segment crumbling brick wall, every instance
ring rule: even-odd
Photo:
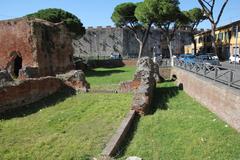
[[[54,93],[59,90],[62,86],[62,84],[63,84],[61,80],[53,77],[43,77],[43,78],[24,80],[25,81],[15,82],[7,85],[3,87],[0,87],[0,113],[9,110],[35,102],[45,97]]]
[[[132,107],[132,109],[136,111],[138,114],[143,115],[147,114],[150,110],[151,104],[153,98],[154,90],[156,86],[156,83],[159,82],[159,76],[158,71],[159,71],[158,67],[156,68],[151,58],[147,57],[144,57],[138,60],[137,67],[136,71],[134,75],[134,79],[132,81],[128,81],[120,83],[119,90],[117,91],[122,92],[126,92],[133,91],[134,93]]]
[[[10,82],[3,84],[5,85],[0,85],[0,113],[27,105],[37,101],[54,93],[62,89],[63,89],[67,88],[72,90],[73,91],[80,91],[87,92],[90,87],[88,82],[87,82],[85,78],[85,74],[80,70],[74,70],[76,71],[67,72],[69,73],[59,75],[56,77],[50,77],[52,76],[45,77],[28,79],[15,81],[8,81]]]
[[[51,75],[55,75],[57,73],[62,73],[68,71],[74,67],[73,62],[73,57],[72,36],[64,24],[60,23],[56,24],[48,22],[43,20],[35,19],[19,18],[21,19],[17,19],[2,21],[0,21],[0,46],[1,44],[0,53],[0,70],[6,69],[10,72],[13,72],[14,66],[15,61],[17,56],[22,59],[21,69],[22,71],[20,76],[23,78],[32,76],[24,74],[24,70],[28,67],[28,72],[30,69],[29,68],[34,68],[38,73],[38,77]],[[36,77],[36,73],[34,72],[34,76]],[[31,74],[31,72],[26,73]]]
[[[15,19],[16,20],[1,21],[0,24],[0,46],[1,44],[0,53],[0,69],[5,69],[9,66],[15,55],[13,55],[17,53],[22,57],[23,61],[23,63],[22,61],[23,66],[37,66],[36,59],[34,59],[34,56],[36,56],[36,47],[34,41],[36,41],[32,35],[32,28],[30,22],[25,20]]]

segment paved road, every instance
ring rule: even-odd
[[[231,64],[228,62],[221,62],[221,65],[226,68],[234,70],[240,72],[240,64]]]

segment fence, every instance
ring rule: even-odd
[[[196,74],[221,83],[229,86],[235,88],[240,89],[240,71],[235,70],[227,68],[221,66],[217,66],[208,64],[200,63],[185,63],[181,61],[177,60],[174,61],[174,66],[185,70]]]
[[[161,67],[171,67],[171,63],[170,59],[159,59],[161,60],[157,60],[157,62],[160,68]]]

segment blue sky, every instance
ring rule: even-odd
[[[27,14],[32,13],[40,9],[49,8],[60,8],[68,11],[78,16],[86,27],[91,26],[102,26],[113,25],[111,18],[110,18],[114,8],[117,4],[125,2],[138,2],[141,0],[20,0],[1,0],[0,11],[0,20],[14,18],[23,16]],[[230,0],[226,8],[223,16],[218,26],[224,25],[237,20],[240,20],[240,7],[239,0]],[[194,7],[200,7],[197,0],[180,0],[180,7],[182,10],[186,10],[190,9]],[[203,22],[198,28],[210,28],[210,24],[207,22]],[[216,0],[218,4],[224,0]]]

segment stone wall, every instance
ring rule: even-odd
[[[86,32],[85,36],[80,39],[73,40],[74,48],[74,56],[78,57],[93,56],[110,56],[111,53],[119,53],[123,56],[137,56],[139,49],[139,45],[137,41],[134,36],[133,32],[125,28],[121,28],[107,27],[106,28],[100,27],[95,28],[89,27]],[[164,56],[168,56],[168,48],[166,43],[166,39],[162,35],[161,30],[152,28],[147,43],[143,52],[143,56],[152,56],[154,45],[156,48],[156,52],[162,53]],[[173,50],[174,54],[179,54],[184,53],[184,45],[191,43],[191,38],[189,34],[189,31],[185,30],[178,30],[176,34],[175,38],[173,42]]]
[[[16,20],[12,20],[0,21],[0,42],[1,46],[0,51],[0,69],[4,69],[8,68],[11,64],[13,59],[15,58],[15,54],[19,54],[20,57],[22,57],[22,66],[37,66],[36,59],[36,45],[35,43],[36,39],[32,36],[33,32],[31,25],[31,22],[30,22],[26,20],[18,19],[14,19]]]
[[[74,50],[74,56],[78,57],[87,56],[110,56],[111,53],[123,53],[123,29],[119,28],[115,28],[109,27],[105,28],[100,27],[96,28],[89,28],[86,30],[86,34],[81,38],[73,41]]]
[[[154,72],[155,74],[154,68],[154,64],[151,58],[147,57],[142,57],[144,58],[139,59],[136,72],[134,76],[134,81],[139,80],[140,82],[140,83],[137,89],[134,94],[133,98],[132,109],[136,111],[138,114],[143,115],[147,114],[150,110],[151,104],[153,97],[154,90],[156,86],[156,81],[154,77]]]
[[[63,72],[67,71],[73,68],[73,56],[72,37],[70,33],[67,29],[64,24],[60,23],[56,24],[45,21],[44,20],[34,19],[20,18],[22,19],[16,19],[10,20],[0,21],[0,42],[1,46],[0,51],[0,70],[6,69],[14,76],[23,78],[25,77],[36,77],[52,75]],[[20,68],[21,70],[21,75],[18,75]],[[35,72],[31,76],[31,71]]]
[[[28,79],[17,81],[10,82],[4,85],[5,86],[0,86],[0,113],[27,105],[37,101],[52,94],[62,89],[67,88],[78,91],[78,90],[82,91],[87,92],[90,87],[87,81],[86,81],[84,73],[82,71],[78,70],[79,71],[72,71],[65,74],[58,75],[56,79],[56,77],[45,77]]]
[[[73,58],[72,35],[64,25],[60,23],[56,24],[50,23],[46,21],[38,20],[34,20],[30,23],[32,23],[33,31],[34,31],[33,35],[37,40],[36,44],[37,48],[37,61],[39,69],[40,75],[44,76],[49,75],[54,75],[57,73],[63,73],[70,70],[74,68],[73,59]]]
[[[136,71],[134,75],[134,79],[132,81],[128,81],[120,83],[118,91],[121,92],[134,92],[132,107],[132,109],[136,111],[138,114],[143,115],[147,114],[150,109],[151,102],[153,97],[153,93],[156,86],[156,81],[160,80],[159,79],[158,74],[156,74],[155,67],[153,62],[151,58],[147,57],[142,57],[138,62]]]
[[[35,79],[31,79],[12,83],[0,88],[0,112],[3,112],[9,110],[35,102],[56,92],[57,91],[61,88],[63,84],[61,80],[53,77],[45,77],[43,78]]]
[[[240,132],[240,104],[239,106],[240,98],[240,91],[236,89],[231,88],[222,84],[207,79],[203,77],[198,76],[192,73],[174,67],[172,70],[172,75],[176,75],[177,78],[176,83],[178,84],[182,84],[183,86],[184,91],[208,108],[208,109],[214,113],[238,131]]]
[[[159,70],[160,77],[165,80],[170,80],[172,78],[171,75],[172,67],[160,67]]]

